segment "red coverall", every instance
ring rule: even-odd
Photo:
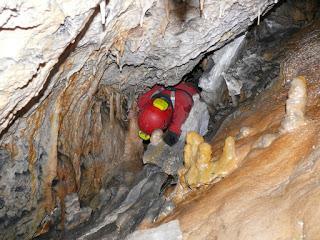
[[[192,84],[183,82],[173,87],[166,88],[160,85],[156,85],[146,93],[142,95],[138,98],[138,106],[140,110],[143,109],[144,105],[149,102],[153,101],[152,97],[157,91],[161,94],[167,95],[170,99],[171,92],[175,90],[175,98],[174,105],[173,114],[171,122],[168,127],[168,130],[180,136],[181,132],[181,127],[184,122],[188,116],[189,113],[193,105],[193,101],[192,96],[198,93],[198,91]]]

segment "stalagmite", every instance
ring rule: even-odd
[[[211,146],[207,143],[205,143],[203,138],[195,132],[188,132],[186,140],[186,145],[184,149],[184,159],[186,171],[184,176],[186,184],[191,188],[199,187],[201,185],[209,183],[212,179],[213,174],[212,173],[213,163],[211,162],[212,158],[212,153]]]
[[[239,132],[236,136],[236,138],[237,140],[248,137],[249,136],[255,132],[255,129],[254,129],[250,127],[244,126],[246,127],[242,127],[239,131]]]
[[[235,151],[235,141],[233,137],[230,136],[226,138],[225,143],[222,154],[218,161],[214,162],[213,171],[215,176],[220,177],[222,177],[228,174],[232,171],[238,166],[237,157]]]
[[[203,137],[196,132],[191,131],[187,134],[186,139],[186,144],[184,148],[184,167],[179,170],[179,183],[176,188],[175,192],[173,193],[173,197],[175,202],[180,202],[189,191],[196,188],[209,183],[212,180],[213,174],[212,152],[211,147],[208,143],[205,143]]]
[[[55,109],[54,109],[52,114],[51,121],[52,125],[50,131],[50,151],[48,157],[48,161],[46,167],[47,176],[44,180],[44,189],[46,201],[45,202],[45,208],[47,212],[49,212],[53,209],[53,205],[54,203],[52,197],[52,187],[51,189],[53,179],[57,176],[57,167],[58,161],[57,157],[58,138],[60,123],[60,115],[61,107],[59,99],[58,99],[55,105]]]
[[[161,129],[157,129],[154,131],[153,132],[150,139],[150,144],[154,145],[158,145],[159,143],[163,141],[162,137],[163,135],[163,131]]]
[[[172,196],[175,203],[182,201],[190,192],[192,190],[210,184],[215,179],[224,177],[230,173],[238,167],[238,159],[235,150],[235,141],[233,137],[226,137],[225,143],[222,154],[217,162],[212,160],[212,147],[207,143],[205,143],[202,136],[195,132],[188,132],[186,139],[186,144],[184,150],[184,167],[179,170],[179,182]]]
[[[279,135],[280,134],[274,133],[272,134],[267,134],[263,135],[254,143],[253,148],[264,148],[269,147],[272,143]]]
[[[213,170],[212,153],[212,149],[209,143],[203,143],[199,145],[199,157],[196,163],[197,168],[199,172],[198,182],[202,184],[206,184],[210,182],[213,178]]]
[[[306,81],[305,77],[301,76],[294,78],[291,82],[291,86],[288,94],[288,98],[286,102],[286,114],[282,122],[281,123],[281,131],[284,132],[288,132],[292,131],[297,128],[306,124],[305,116],[304,116],[307,98],[307,90]]]
[[[139,130],[138,124],[137,115],[138,108],[136,102],[133,102],[131,109],[129,111],[128,117],[129,123],[128,130],[126,135],[125,142],[124,153],[122,157],[123,161],[123,168],[135,172],[138,170],[141,170],[142,166],[142,162],[141,161],[143,154],[143,145],[142,140],[139,136],[138,134]]]

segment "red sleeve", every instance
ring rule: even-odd
[[[199,92],[196,87],[195,87],[190,83],[183,82],[179,83],[179,84],[175,86],[175,88],[183,90],[187,92],[191,95],[194,95],[198,93],[199,95]]]
[[[181,133],[181,127],[187,118],[192,107],[193,103],[192,97],[182,91],[176,91],[176,97],[175,95],[176,100],[174,110],[173,117],[169,127],[169,131],[176,133],[179,136]]]
[[[139,95],[138,102],[138,106],[140,110],[144,105],[150,101],[151,97],[155,92],[161,88],[163,87],[159,85],[156,85],[153,87],[147,92],[140,96]]]

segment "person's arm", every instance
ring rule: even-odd
[[[185,112],[184,110],[179,107],[179,111],[175,111],[178,109],[176,107],[175,109],[172,121],[167,131],[164,136],[164,140],[169,146],[173,146],[176,142],[177,143],[181,134],[181,127],[183,123],[184,123],[188,116],[189,112]]]
[[[176,94],[176,102],[175,106],[172,120],[164,137],[164,141],[170,146],[172,146],[178,141],[181,134],[181,128],[183,123],[184,123],[188,116],[193,104],[192,98],[188,95],[182,91],[177,91]]]

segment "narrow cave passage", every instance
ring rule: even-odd
[[[320,212],[314,203],[318,195],[318,144],[317,139],[319,112],[318,96],[319,82],[319,0],[249,1],[241,4],[237,1],[130,1],[115,1],[85,4],[80,2],[77,10],[65,3],[59,3],[60,10],[45,4],[36,6],[32,3],[9,4],[0,11],[10,16],[0,27],[0,43],[11,40],[10,35],[20,36],[24,46],[17,45],[17,54],[4,51],[0,61],[0,73],[6,81],[0,84],[0,239],[254,239],[262,234],[266,240],[278,235],[280,239],[307,236],[311,239],[320,234],[310,211],[314,210],[317,217]],[[170,89],[180,83],[192,83],[200,93],[193,96],[193,104],[172,146],[162,139],[169,133],[165,126],[163,136],[151,135],[151,142],[139,138],[141,109],[138,98],[157,84]],[[273,225],[271,213],[273,209],[279,218]],[[41,12],[47,19],[34,19]],[[13,62],[20,62],[22,66],[13,68]],[[295,210],[303,205],[305,214]],[[311,193],[307,197],[303,189]]]

